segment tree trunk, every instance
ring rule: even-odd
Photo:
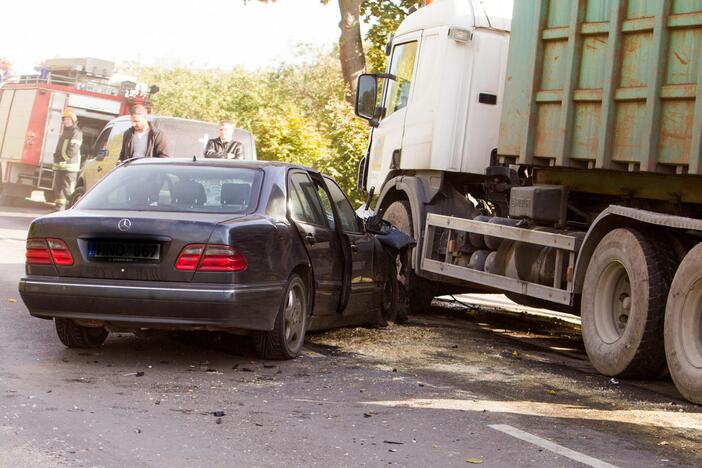
[[[346,87],[346,100],[353,104],[355,97],[358,77],[365,69],[365,58],[360,27],[360,6],[363,0],[338,0],[341,17],[339,26],[341,30],[341,34],[339,42],[340,48],[340,58],[343,76]]]

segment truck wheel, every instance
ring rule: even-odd
[[[60,340],[66,347],[73,348],[96,348],[101,346],[106,339],[109,333],[104,327],[85,327],[77,324],[70,319],[62,318],[55,318],[55,327]]]
[[[435,294],[435,287],[431,282],[418,277],[414,273],[409,266],[413,249],[406,250],[406,256],[403,260],[407,266],[407,277],[405,282],[405,286],[400,293],[408,296],[404,302],[409,302],[409,313],[414,314],[424,312],[429,308]],[[403,232],[413,237],[415,236],[412,221],[411,208],[409,202],[405,200],[399,200],[391,203],[383,213],[383,219],[389,222]],[[398,313],[398,322],[403,322],[407,320],[407,311],[400,310]]]
[[[582,336],[587,353],[594,367],[604,375],[621,377],[642,378],[660,377],[665,371],[665,353],[662,341],[665,304],[674,269],[672,253],[662,244],[649,239],[636,229],[620,228],[610,232],[598,244],[588,265],[584,281],[581,304]]]
[[[76,188],[72,194],[71,194],[68,207],[73,207],[76,203],[85,193],[85,189],[82,185],[77,187]]]
[[[698,244],[685,257],[679,267],[673,280],[668,298],[666,309],[664,332],[664,342],[669,371],[677,388],[686,399],[697,404],[702,404],[702,244]]]
[[[293,274],[290,278],[277,315],[273,330],[261,333],[256,339],[256,350],[259,357],[263,359],[292,359],[298,356],[303,346],[309,313],[306,286],[302,279],[297,274]]]

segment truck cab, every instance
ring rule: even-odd
[[[379,192],[384,183],[400,171],[450,171],[483,175],[490,164],[490,156],[497,147],[504,80],[507,61],[512,2],[503,0],[438,0],[407,17],[397,31],[389,47],[390,53],[386,75],[363,75],[359,82],[357,114],[370,121],[373,128],[368,154],[362,164],[360,182],[363,189]],[[379,80],[383,80],[382,92],[379,93]]]

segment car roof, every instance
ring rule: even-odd
[[[217,167],[238,167],[260,169],[264,169],[272,167],[298,169],[318,173],[318,170],[297,164],[278,161],[254,160],[236,160],[213,158],[136,158],[127,160],[121,165],[148,165],[152,164],[163,165],[191,165]]]
[[[194,122],[213,125],[218,126],[219,124],[215,122],[211,122],[193,119],[189,119],[177,117],[169,116],[165,116],[153,114],[147,114],[147,120],[151,122],[157,121],[164,121],[166,120],[171,121]],[[111,121],[114,122],[126,121],[130,120],[130,115],[122,115],[112,119]]]

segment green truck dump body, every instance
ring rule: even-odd
[[[584,191],[606,192],[602,187],[623,184],[616,178],[624,176],[626,188],[648,198],[670,198],[697,203],[702,202],[702,190],[698,176],[702,173],[702,0],[515,0],[498,154],[502,162],[532,165],[547,168],[539,182],[572,184]],[[666,180],[667,190],[660,190],[650,185]],[[574,171],[570,169],[591,169],[587,171]],[[593,169],[616,171],[605,173]]]

